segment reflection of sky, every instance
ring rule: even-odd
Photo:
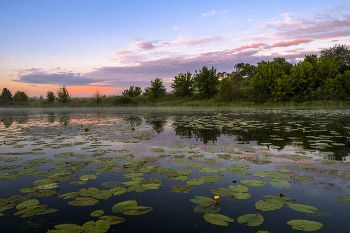
[[[298,147],[287,146],[282,150],[274,149],[258,150],[267,146],[258,146],[256,141],[252,141],[248,144],[237,144],[236,136],[221,135],[215,144],[206,144],[194,138],[189,139],[175,135],[172,125],[174,118],[163,125],[164,130],[159,133],[152,132],[153,128],[145,123],[145,118],[141,126],[135,126],[135,131],[131,131],[131,127],[122,117],[124,113],[120,115],[116,114],[105,115],[100,113],[70,113],[64,114],[53,111],[57,120],[52,124],[47,123],[47,114],[32,115],[28,112],[28,124],[19,124],[15,122],[6,130],[2,124],[0,128],[0,138],[6,138],[8,144],[0,145],[0,153],[11,152],[28,152],[35,148],[43,148],[39,152],[47,153],[40,155],[18,155],[22,160],[9,163],[0,161],[0,166],[19,164],[38,157],[46,157],[54,161],[61,160],[68,162],[73,161],[92,161],[107,157],[116,157],[133,153],[135,158],[142,158],[157,157],[161,154],[168,154],[172,151],[189,150],[188,146],[192,144],[199,144],[192,150],[204,155],[203,158],[191,160],[187,163],[173,163],[174,155],[184,155],[188,157],[194,154],[185,152],[171,154],[173,157],[161,158],[157,161],[149,162],[150,165],[174,167],[176,169],[190,169],[195,172],[188,176],[190,179],[212,174],[197,171],[198,169],[188,168],[188,164],[193,162],[202,164],[204,168],[215,168],[226,167],[238,163],[243,163],[249,165],[250,169],[242,169],[253,173],[262,171],[275,172],[282,168],[291,170],[290,175],[313,177],[313,181],[305,182],[300,182],[291,178],[285,179],[291,184],[291,188],[275,188],[269,184],[271,177],[239,176],[230,171],[220,172],[225,176],[220,182],[195,186],[189,194],[179,194],[171,191],[171,187],[176,184],[186,185],[186,182],[166,179],[165,174],[146,174],[144,178],[158,178],[163,180],[163,187],[159,190],[151,190],[138,194],[134,192],[118,197],[113,197],[113,203],[118,203],[126,198],[137,199],[140,205],[151,206],[155,212],[142,218],[143,224],[149,224],[148,219],[158,218],[176,228],[182,229],[174,220],[179,221],[188,226],[183,232],[199,229],[218,229],[203,222],[202,216],[193,214],[194,205],[188,201],[195,195],[214,196],[210,189],[225,188],[232,184],[237,185],[242,179],[254,179],[268,182],[265,187],[248,187],[252,197],[246,200],[238,200],[234,198],[222,197],[219,202],[222,207],[220,213],[235,218],[248,212],[255,213],[254,203],[262,199],[263,195],[277,195],[281,192],[290,198],[296,199],[298,204],[307,204],[317,207],[321,212],[331,213],[331,217],[321,216],[312,216],[292,210],[285,206],[281,210],[263,212],[266,226],[275,229],[285,229],[287,220],[296,219],[305,219],[319,221],[326,225],[318,232],[329,232],[330,227],[334,229],[343,229],[349,224],[342,221],[346,215],[347,205],[337,201],[336,196],[350,194],[350,188],[348,179],[319,172],[324,169],[336,169],[343,173],[349,174],[348,166],[323,164],[313,160],[320,157],[308,152],[304,154],[314,159],[294,161],[285,158],[294,153]],[[75,187],[67,183],[77,181],[81,175],[88,174],[99,165],[88,165],[69,180],[61,184],[58,192],[62,193],[74,191],[78,189],[92,186],[101,188],[98,183],[114,180],[126,181],[130,180],[122,176],[126,172],[114,173],[103,173],[94,181],[89,182],[87,186]],[[264,156],[258,153],[266,151],[271,158],[272,163],[263,165],[252,163],[246,160],[232,161],[220,160],[214,164],[203,164],[202,161],[207,158],[216,158],[217,154],[230,153],[224,150],[232,144],[236,144],[235,148],[236,155],[256,158]],[[39,178],[29,178],[24,175],[11,186],[12,181],[0,180],[0,198],[7,198],[11,195],[17,194],[19,189],[26,187],[32,187],[32,182]],[[71,157],[60,159],[53,156],[63,152],[92,155],[97,149],[106,149],[106,155],[85,159]],[[53,149],[37,142],[57,145],[78,142],[86,142],[85,144]],[[309,163],[318,171],[309,171],[293,166],[302,163]],[[138,140],[140,131],[147,132],[155,136],[149,140]],[[110,141],[110,137],[122,136],[138,143],[129,143],[119,142],[117,138]],[[39,171],[47,170],[54,165],[48,162],[35,169]],[[61,115],[69,119],[68,125],[63,125],[58,122]],[[30,133],[23,138],[33,137],[28,141],[22,141],[21,127],[25,128],[23,132]],[[81,122],[89,126],[90,131],[86,132],[80,126]],[[156,147],[164,148],[165,152],[154,152],[150,150]],[[240,224],[238,229],[256,232]],[[221,149],[216,153],[205,152],[209,149]],[[22,148],[12,148],[18,144],[27,144]],[[185,148],[169,148],[176,145],[185,145]],[[104,208],[107,203],[102,201],[98,208]],[[5,158],[12,158],[12,155],[0,155]],[[128,161],[117,162],[116,167]],[[122,229],[126,229],[128,225],[120,225]],[[125,149],[129,152],[116,152]],[[194,224],[200,225],[197,229]],[[12,137],[16,132],[16,138]],[[22,167],[15,170],[20,171]]]

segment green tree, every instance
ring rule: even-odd
[[[173,91],[176,96],[184,97],[188,96],[192,96],[194,89],[194,81],[191,73],[189,72],[185,73],[181,73],[177,76],[175,76],[174,81],[175,82],[171,83],[171,88],[173,88]]]
[[[220,83],[219,79],[219,75],[217,75],[216,71],[217,71],[213,66],[210,70],[205,66],[204,65],[201,71],[200,69],[198,74],[196,69],[194,79],[194,85],[196,89],[197,92],[198,90],[198,96],[203,99],[208,99],[212,97],[216,94],[218,93],[218,88]]]
[[[142,92],[141,87],[138,87],[130,86],[130,88],[123,91],[122,94],[122,95],[130,97],[134,97],[139,96]]]
[[[227,76],[221,80],[219,89],[219,93],[218,93],[220,100],[228,102],[233,101],[234,91],[233,82],[231,78]]]
[[[330,56],[331,58],[336,57],[339,62],[338,67],[341,74],[342,72],[342,75],[345,71],[350,70],[350,50],[345,46],[347,45],[337,45],[337,44],[332,47],[328,49],[321,50],[321,56],[319,57],[323,58],[327,56]]]
[[[56,97],[54,93],[50,91],[48,91],[46,97],[46,101],[49,103],[53,103],[55,101]]]
[[[0,96],[0,99],[7,101],[11,101],[13,100],[11,92],[6,88],[3,88],[2,92]]]
[[[150,91],[149,95],[151,95],[155,98],[158,98],[164,96],[166,93],[166,89],[164,85],[162,80],[158,78],[155,78],[157,79],[151,81],[151,86],[149,90]]]
[[[28,97],[26,93],[24,92],[18,91],[14,94],[13,99],[17,102],[23,102],[28,100]]]
[[[64,103],[69,102],[71,99],[71,97],[66,87],[64,85],[63,87],[59,87],[61,88],[57,91],[57,98],[59,102]]]

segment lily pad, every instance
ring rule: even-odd
[[[84,175],[78,178],[83,181],[90,180],[94,180],[98,177],[94,175]]]
[[[234,197],[239,200],[247,199],[251,197],[251,194],[249,193],[236,193],[235,192]]]
[[[263,211],[267,211],[279,209],[283,207],[283,202],[278,201],[271,199],[273,200],[261,200],[255,203],[255,206],[257,210]]]
[[[121,223],[125,221],[126,221],[126,219],[116,216],[101,216],[100,218],[101,220],[105,220],[111,225],[113,225]]]
[[[136,200],[126,200],[128,201],[124,201],[116,204],[112,207],[112,211],[113,213],[117,213],[121,211],[122,209],[126,207],[137,206],[137,204]]]
[[[21,203],[16,206],[16,209],[21,210],[21,209],[28,208],[28,209],[39,205],[39,201],[35,199],[30,199]]]
[[[257,180],[241,180],[238,182],[245,184],[245,185],[254,186],[266,186],[266,182]]]
[[[93,198],[83,197],[79,198],[76,198],[72,201],[68,202],[68,204],[75,206],[87,206],[99,204],[99,201]]]
[[[94,221],[90,221],[83,224],[82,226],[85,230],[86,233],[104,233],[108,231],[110,227],[110,224],[105,220],[99,220],[95,222]]]
[[[287,224],[292,226],[292,230],[293,229],[301,231],[315,231],[323,227],[323,224],[319,222],[312,221],[306,220],[302,220],[298,219],[300,220],[292,220],[287,222]]]
[[[195,199],[190,199],[191,202],[204,206],[209,206],[211,204],[216,204],[217,202],[217,201],[211,198],[206,197],[202,196],[195,196]]]
[[[312,206],[300,204],[291,203],[287,203],[287,206],[297,211],[305,213],[315,213],[318,209]]]
[[[90,215],[93,217],[99,217],[103,215],[104,213],[104,211],[102,210],[95,210],[97,211],[93,211]]]
[[[288,182],[283,180],[276,179],[272,179],[268,182],[274,187],[280,189],[287,188],[291,188],[292,185]]]
[[[174,192],[181,193],[187,193],[191,191],[192,189],[193,191],[193,186],[189,185],[183,185],[185,186],[179,185],[175,185],[171,188]]]
[[[200,179],[204,180],[204,181],[209,183],[213,183],[217,182],[225,176],[223,175],[218,175],[214,174],[216,175],[205,175],[200,178]]]
[[[195,186],[196,185],[200,185],[204,183],[205,183],[205,181],[201,179],[198,179],[195,178],[188,180],[187,183],[189,185]]]
[[[224,226],[228,226],[228,222],[233,222],[235,221],[231,218],[227,216],[219,214],[206,214],[203,216],[206,221],[215,225]]]
[[[211,206],[203,205],[198,205],[194,207],[194,213],[201,214],[214,214],[218,213],[221,209],[221,207],[220,206],[215,204],[216,205],[209,205]]]
[[[350,196],[343,195],[341,196],[337,196],[339,202],[346,203],[346,204],[350,204]]]
[[[234,194],[232,190],[231,189],[223,188],[219,188],[215,189],[211,189],[211,192],[216,195],[223,196],[232,197]]]
[[[248,191],[248,187],[241,185],[236,185],[238,186],[233,185],[229,185],[229,189],[230,189],[236,192],[240,193],[244,193]]]
[[[127,206],[129,207],[125,207],[119,212],[126,215],[141,215],[149,212],[153,210],[154,209],[150,207],[140,206]]]
[[[254,214],[248,214],[238,217],[237,222],[243,224],[243,223],[247,223],[248,226],[257,226],[261,225],[264,221],[264,219],[262,215],[258,213]]]

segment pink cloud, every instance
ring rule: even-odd
[[[250,45],[243,45],[237,48],[232,49],[231,51],[237,51],[244,50],[250,48],[255,48],[266,45],[266,43],[253,43]]]
[[[175,40],[174,43],[181,45],[197,45],[207,43],[209,43],[213,41],[221,40],[222,38],[223,37],[216,36],[214,37],[204,37],[197,39],[181,40]]]
[[[281,41],[277,43],[275,43],[271,46],[274,47],[286,47],[294,45],[297,45],[303,43],[307,43],[313,41],[314,39],[303,38],[301,39],[297,39],[289,41]]]
[[[5,59],[4,62],[8,62],[12,60],[11,59],[13,58],[9,57]]]

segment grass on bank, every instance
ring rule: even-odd
[[[52,104],[44,100],[34,100],[23,102],[18,102],[14,101],[8,102],[4,101],[0,101],[0,107],[19,108],[47,108],[82,107],[97,107],[134,106],[132,107],[139,106],[178,106],[182,107],[215,106],[222,106],[226,107],[233,106],[350,106],[350,101],[309,101],[301,103],[293,102],[268,102],[259,104],[243,99],[238,102],[236,101],[229,102],[221,101],[217,96],[210,99],[197,99],[194,97],[177,97],[171,94],[168,94],[163,97],[158,99],[148,99],[144,96],[133,97],[117,96],[109,96],[98,99],[93,97],[87,98],[72,98],[68,103],[62,103],[55,100]]]

